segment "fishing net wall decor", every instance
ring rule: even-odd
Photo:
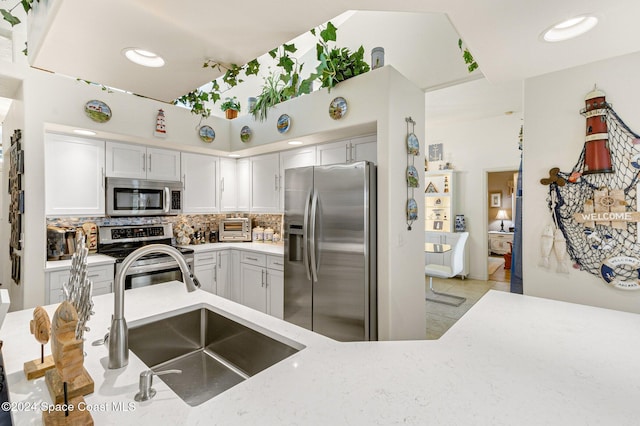
[[[623,289],[640,289],[640,248],[637,243],[638,239],[637,187],[640,168],[640,136],[629,128],[608,103],[604,102],[598,108],[606,123],[607,143],[611,158],[611,172],[591,172],[585,164],[587,146],[586,142],[576,164],[570,172],[563,172],[558,169],[551,169],[549,178],[542,179],[541,183],[549,185],[548,204],[555,224],[566,241],[566,249],[575,267],[602,278],[610,285]],[[582,114],[588,117],[588,113],[583,110]]]

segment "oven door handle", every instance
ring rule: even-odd
[[[151,272],[160,271],[167,269],[179,269],[177,262],[172,260],[172,261],[150,264],[146,265],[134,266],[130,267],[127,272],[127,276],[132,275],[143,273]],[[187,262],[190,266],[189,262]]]

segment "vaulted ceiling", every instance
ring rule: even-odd
[[[611,0],[606,2],[593,0],[406,0],[398,3],[385,0],[328,0],[315,4],[281,0],[230,2],[212,2],[208,0],[189,0],[178,3],[167,0],[52,0],[40,4],[47,8],[35,16],[29,39],[30,63],[35,67],[112,86],[158,100],[170,101],[217,77],[219,73],[201,65],[206,60],[243,64],[348,10],[409,12],[421,15],[391,14],[387,18],[377,13],[356,14],[349,18],[358,32],[339,34],[339,42],[364,44],[366,49],[379,45],[386,47],[387,63],[394,66],[424,90],[450,85],[468,78],[455,43],[460,34],[480,64],[482,73],[490,82],[509,82],[636,51],[640,49],[640,32],[634,30],[640,11],[638,0]],[[597,15],[601,22],[593,31],[579,38],[561,43],[546,43],[539,40],[540,33],[550,25],[585,12]],[[127,61],[121,51],[128,47],[144,48],[161,54],[168,62],[164,68],[145,68]]]

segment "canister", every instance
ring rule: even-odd
[[[253,228],[252,237],[253,241],[263,241],[264,239],[264,228],[263,228],[259,226]]]
[[[264,230],[264,239],[265,243],[267,241],[271,242],[273,241],[274,231],[273,229],[269,227]]]
[[[376,47],[372,49],[371,54],[371,69],[376,69],[384,66],[384,48],[382,47]]]

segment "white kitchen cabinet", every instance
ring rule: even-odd
[[[187,214],[200,213],[213,213],[218,211],[217,183],[218,181],[217,173],[219,157],[200,154],[187,153],[183,153],[181,157],[181,163],[183,174],[182,179],[184,187],[183,202],[183,213]]]
[[[250,162],[248,158],[243,159],[238,159],[236,163],[236,176],[237,198],[237,211],[250,211],[251,189],[251,175]]]
[[[274,256],[251,252],[243,251],[240,255],[240,280],[242,291],[242,297],[241,304],[282,319],[284,310],[284,286],[283,267],[284,263],[281,256]]]
[[[114,278],[114,264],[103,265],[87,266],[87,277],[93,282],[92,292],[92,296],[96,296],[113,292]],[[64,300],[62,288],[64,284],[68,282],[70,275],[70,267],[69,269],[45,272],[45,304],[59,303]]]
[[[201,285],[201,289],[213,294],[217,294],[217,284],[216,279],[217,267],[216,263],[217,257],[217,252],[213,251],[206,252],[195,253],[194,258],[194,273]]]
[[[217,281],[217,294],[220,296],[236,302],[241,302],[241,294],[239,280],[239,273],[235,271],[234,264],[239,265],[237,261],[239,254],[236,250],[221,250],[216,252],[217,254],[217,271],[216,275]]]
[[[425,253],[425,264],[434,264],[451,266],[451,258],[455,245],[460,237],[461,233],[443,232],[426,232],[425,233],[425,243],[442,244],[450,245],[452,249],[450,251],[442,253]],[[470,260],[470,245],[468,241],[465,249],[463,270],[459,275],[464,278],[469,274]]]
[[[280,210],[284,212],[284,199],[285,177],[285,171],[286,169],[310,166],[314,166],[316,163],[316,146],[309,146],[307,147],[280,152],[280,168],[279,172],[280,176],[279,181],[280,195],[279,193],[280,203]]]
[[[220,211],[222,212],[237,211],[238,209],[237,160],[232,158],[220,158],[219,163],[220,176],[219,183],[219,189],[220,195],[219,200]]]
[[[251,212],[256,212],[271,213],[280,211],[279,195],[280,193],[280,176],[279,153],[270,154],[250,157],[251,177],[251,203],[250,208]]]
[[[44,151],[45,165],[45,215],[52,216],[74,215],[81,216],[105,216],[105,142],[57,134],[46,134]]]
[[[180,152],[176,151],[138,145],[107,141],[106,146],[106,176],[111,177],[118,177],[140,179],[149,179],[171,181],[180,181]]]
[[[377,148],[376,135],[369,135],[317,146],[317,165],[325,165],[341,163],[347,163],[366,160],[375,163],[377,162]]]

